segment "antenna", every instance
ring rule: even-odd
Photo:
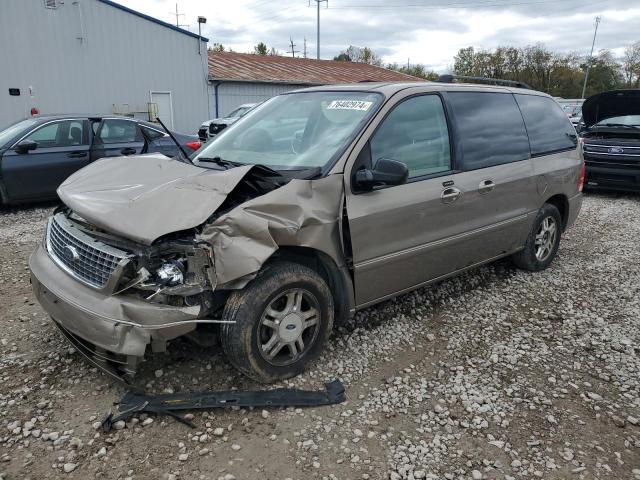
[[[186,14],[179,13],[178,7],[178,3],[176,1],[175,12],[168,12],[172,15],[175,15],[176,19],[176,27],[180,28],[183,27],[188,27],[188,25],[186,24],[181,24],[179,23],[180,17],[184,17],[185,15]]]
[[[293,58],[295,58],[295,53],[299,53],[300,52],[294,49],[296,45],[294,43],[291,37],[290,38],[290,43],[291,49],[290,53],[291,53]]]

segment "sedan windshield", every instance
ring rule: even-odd
[[[317,91],[281,95],[270,100],[250,112],[203,148],[194,159],[196,164],[205,167],[211,167],[211,160],[236,164],[261,164],[280,170],[292,169],[297,170],[325,166],[340,154],[382,103],[382,95],[375,93],[335,91]]]
[[[10,126],[4,130],[0,131],[0,148],[4,147],[8,143],[15,137],[19,135],[22,131],[26,131],[30,127],[37,123],[37,119],[27,119],[16,123]]]
[[[595,125],[601,126],[605,126],[608,124],[624,125],[635,126],[640,126],[640,115],[625,115],[623,116],[610,117],[600,121]]]

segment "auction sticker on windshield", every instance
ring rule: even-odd
[[[374,103],[370,101],[346,100],[333,100],[327,107],[328,110],[348,110],[367,111],[371,106]]]

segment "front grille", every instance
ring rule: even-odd
[[[228,125],[224,124],[215,124],[211,123],[209,127],[209,132],[214,135],[217,134],[223,130]]]
[[[70,222],[63,214],[59,213],[50,219],[47,231],[47,249],[51,257],[65,270],[77,279],[90,286],[99,289],[104,289],[112,275],[121,261],[128,257],[128,253],[105,244],[86,234]]]

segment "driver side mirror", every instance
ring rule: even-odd
[[[403,184],[407,181],[409,173],[407,166],[403,163],[398,161],[385,158],[378,160],[374,169],[362,169],[356,172],[355,179],[356,184],[363,190],[367,191],[379,186],[390,186]]]
[[[14,150],[18,153],[21,154],[25,154],[29,152],[30,151],[35,150],[38,146],[37,142],[36,142],[32,140],[23,140],[15,146]]]

